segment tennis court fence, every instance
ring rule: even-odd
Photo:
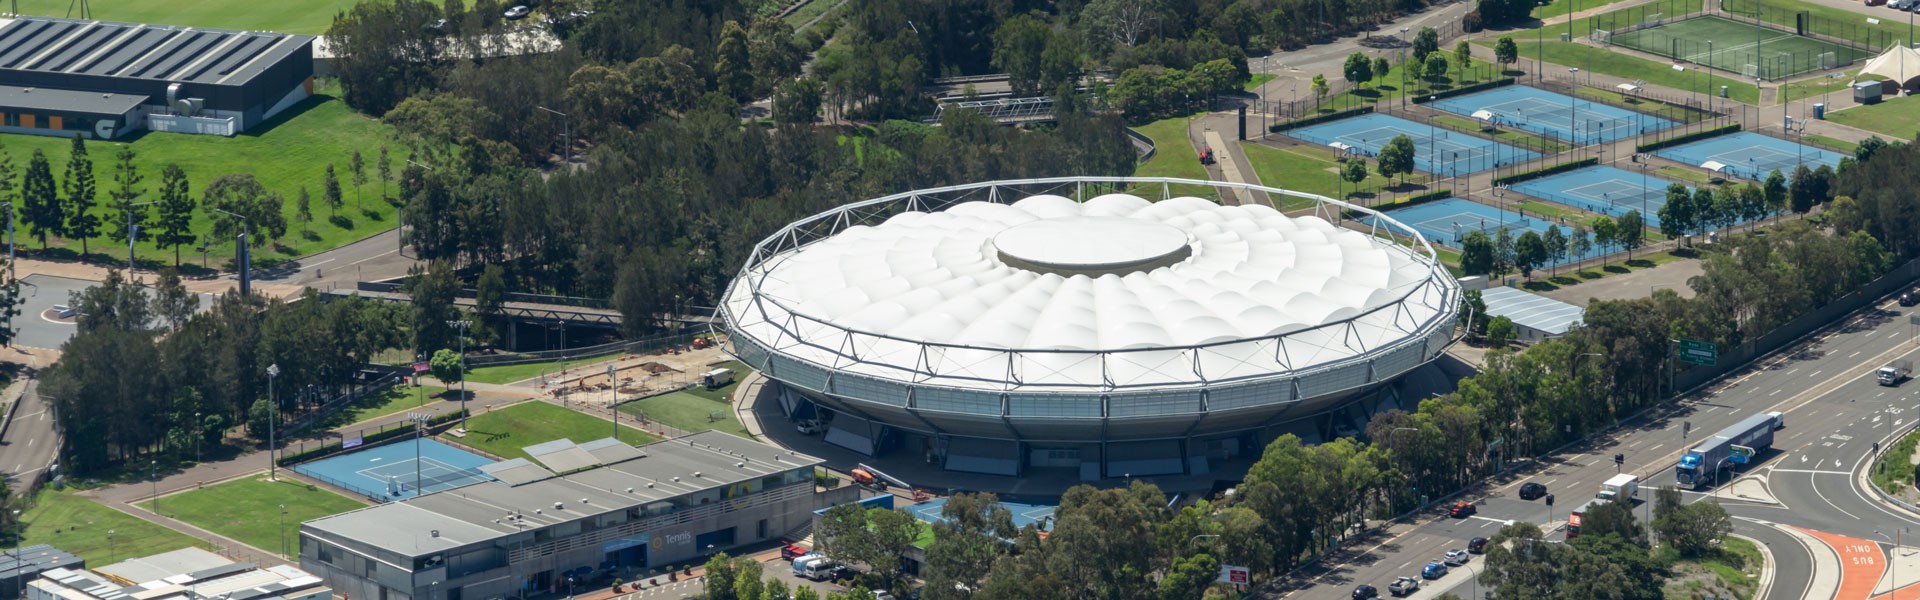
[[[1597,42],[1606,43],[1606,38],[1692,18],[1705,15],[1705,9],[1700,1],[1664,0],[1630,7],[1592,16],[1587,18],[1588,37]]]
[[[1707,4],[1719,6],[1715,14],[1722,17],[1774,30],[1812,38],[1856,49],[1856,54],[1872,55],[1899,43],[1900,38],[1892,32],[1867,23],[1865,17],[1837,20],[1790,7],[1772,4],[1759,0],[1720,0]]]

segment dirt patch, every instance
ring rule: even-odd
[[[641,369],[653,374],[667,373],[668,372],[676,373],[683,372],[678,369],[656,362],[647,362],[637,366]]]

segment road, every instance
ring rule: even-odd
[[[268,272],[256,272],[255,276],[258,281],[303,285],[323,291],[335,289],[352,289],[357,281],[375,281],[405,276],[409,268],[420,262],[410,256],[411,250],[403,254],[399,247],[400,232],[396,227],[350,244],[293,261],[283,268]],[[230,279],[235,276],[229,274],[222,277]]]
[[[28,379],[20,399],[21,405],[16,409],[0,443],[0,471],[6,474],[9,485],[15,493],[23,493],[32,481],[53,463],[60,444],[53,417],[48,405],[37,392],[38,380]]]
[[[1538,522],[1556,533],[1564,524],[1566,510],[1579,504],[1616,472],[1611,457],[1617,452],[1626,458],[1624,471],[1638,474],[1652,486],[1673,482],[1672,467],[1690,444],[1756,412],[1783,411],[1788,426],[1776,434],[1775,450],[1740,480],[1710,491],[1738,518],[1736,532],[1766,542],[1779,568],[1769,598],[1833,597],[1795,586],[1823,586],[1828,579],[1851,580],[1879,573],[1816,573],[1814,563],[1837,565],[1835,542],[1808,544],[1808,538],[1774,525],[1794,525],[1806,530],[1865,540],[1893,525],[1920,525],[1920,518],[1888,509],[1852,483],[1873,443],[1920,412],[1920,383],[1887,389],[1870,380],[1871,371],[1895,358],[1918,356],[1905,315],[1917,313],[1885,302],[1782,352],[1646,421],[1547,459],[1524,476],[1502,479],[1464,497],[1478,506],[1476,517],[1449,520],[1437,508],[1417,517],[1415,526],[1393,529],[1389,535],[1365,541],[1366,550],[1288,587],[1281,596],[1319,597],[1363,583],[1383,586],[1397,576],[1415,575],[1421,566],[1476,536],[1490,536],[1509,520]],[[1558,496],[1555,508],[1518,499],[1515,494],[1520,483],[1540,481]],[[1473,591],[1466,572],[1455,571],[1415,598],[1452,590],[1465,596]],[[1639,510],[1643,517],[1650,508],[1651,492],[1644,492]],[[1688,493],[1689,502],[1706,495]],[[1903,584],[1917,578],[1903,575]]]

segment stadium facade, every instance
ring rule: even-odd
[[[732,354],[778,383],[782,407],[793,420],[825,420],[825,441],[870,456],[904,452],[955,471],[1020,476],[1035,468],[1076,470],[1081,478],[1209,473],[1216,463],[1253,456],[1288,423],[1340,408],[1437,357],[1453,339],[1461,288],[1417,231],[1373,211],[1317,196],[1255,186],[1154,178],[1075,177],[982,183],[908,192],[848,205],[792,224],[760,243],[717,309]],[[1311,214],[1291,217],[1264,205],[1225,206],[1173,193],[1176,185],[1228,186],[1316,202]],[[1366,226],[1345,228],[1343,212],[1368,217]]]
[[[313,94],[313,36],[25,16],[0,19],[0,132],[113,139],[143,130],[232,136],[261,124]]]

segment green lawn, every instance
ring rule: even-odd
[[[1691,169],[1668,166],[1656,168],[1655,173],[1666,179],[1677,180],[1698,185],[1706,185],[1711,183],[1711,176]]]
[[[49,544],[79,556],[94,565],[103,565],[126,558],[149,555],[194,546],[212,549],[210,544],[113,509],[69,491],[46,490],[39,493],[33,508],[21,516],[26,525],[23,545]]]
[[[1577,223],[1584,225],[1590,217],[1581,211],[1533,200],[1523,200],[1515,207],[1525,212],[1529,215],[1537,215],[1556,220],[1564,219],[1571,223]]]
[[[261,265],[350,243],[395,226],[395,207],[382,200],[377,165],[380,145],[387,142],[396,180],[406,151],[391,140],[391,128],[356,113],[322,89],[321,93],[249,133],[231,137],[146,132],[135,136],[131,142],[88,142],[87,146],[99,184],[95,213],[108,221],[125,218],[107,208],[107,190],[114,188],[114,154],[124,145],[131,144],[147,192],[142,201],[156,199],[161,171],[168,164],[178,164],[185,172],[195,197],[218,176],[250,172],[271,192],[281,194],[289,232],[274,249],[256,244],[254,264]],[[0,133],[0,139],[17,169],[24,170],[35,150],[44,151],[58,179],[70,154],[71,139]],[[343,207],[337,211],[347,228],[328,221],[334,212],[321,199],[325,166],[332,163],[343,186]],[[301,234],[303,225],[296,220],[296,201],[301,185],[312,194],[313,240]],[[356,194],[347,166],[356,147],[363,153],[369,183]],[[172,264],[173,250],[162,251],[144,239],[137,250],[142,262]],[[90,242],[90,251],[124,260],[125,247],[102,236]],[[230,239],[213,245],[210,252],[216,264],[233,255],[234,245]],[[205,238],[211,222],[203,209],[194,218],[193,230]],[[180,254],[185,263],[199,264],[193,247],[183,247]],[[18,232],[23,246],[40,247],[24,227]],[[54,246],[79,251],[80,243],[50,238]]]
[[[1405,94],[1402,90],[1410,89],[1415,97],[1439,90],[1451,89],[1456,85],[1470,85],[1489,80],[1498,75],[1495,64],[1482,60],[1478,55],[1492,55],[1490,50],[1476,49],[1477,54],[1466,70],[1460,70],[1449,47],[1442,50],[1450,65],[1447,75],[1432,82],[1425,81],[1404,72],[1401,64],[1395,63],[1385,75],[1376,74],[1370,82],[1329,98],[1323,104],[1325,111],[1342,110],[1359,106],[1364,104],[1397,101]]]
[[[496,384],[507,384],[538,377],[544,372],[556,373],[562,370],[617,358],[622,353],[610,353],[560,361],[528,363],[498,366],[476,367],[469,374],[469,380],[474,382]]]
[[[1243,90],[1251,92],[1259,88],[1264,84],[1276,78],[1275,75],[1267,73],[1256,73],[1251,76],[1248,82],[1243,85]]]
[[[684,431],[695,432],[712,429],[742,437],[751,437],[736,416],[730,403],[719,402],[682,390],[668,393],[622,404],[618,409],[625,414],[650,419]],[[720,418],[716,422],[711,417],[716,415]],[[691,389],[704,389],[697,386]]]
[[[275,0],[267,3],[254,0],[196,0],[189,2],[174,0],[118,0],[91,3],[92,17],[100,20],[180,25],[247,30],[260,30],[321,35],[329,27],[335,14],[356,5],[356,0]],[[69,0],[18,0],[20,15],[61,17],[78,15],[68,11],[77,4]]]
[[[1631,79],[1644,80],[1648,83],[1683,91],[1699,90],[1703,98],[1710,89],[1716,93],[1719,86],[1729,86],[1729,99],[1749,104],[1757,103],[1758,91],[1754,84],[1728,78],[1724,71],[1715,71],[1714,77],[1698,70],[1674,71],[1670,64],[1653,61],[1586,45],[1549,41],[1544,44],[1544,60],[1548,63]],[[1541,46],[1530,37],[1524,38],[1516,37],[1521,57],[1533,58],[1537,56]],[[1493,40],[1481,40],[1484,45],[1491,47]]]
[[[1857,143],[1847,141],[1825,136],[1815,135],[1803,135],[1801,139],[1811,144],[1849,155],[1854,154],[1858,147]]]
[[[1850,85],[1858,72],[1856,68],[1837,73],[1838,77],[1827,76],[1783,84],[1785,93],[1780,96],[1786,101],[1808,99],[1812,102],[1823,102],[1823,97],[1835,93],[1841,93],[1845,97],[1851,97]]]
[[[1546,19],[1579,11],[1585,11],[1622,2],[1627,0],[1555,0],[1546,6],[1535,8],[1532,12],[1533,16],[1540,19]]]
[[[531,401],[474,415],[468,421],[469,434],[462,438],[446,438],[450,441],[475,448],[506,459],[531,457],[523,451],[524,447],[563,438],[579,443],[613,436],[613,426],[610,421],[540,401]],[[623,442],[636,445],[656,441],[656,437],[623,424],[619,436]]]
[[[1747,539],[1729,536],[1723,539],[1720,546],[1701,557],[1674,561],[1672,567],[1673,575],[1664,588],[1666,598],[1749,598],[1755,592],[1760,572],[1765,568],[1765,557],[1754,543]],[[1672,556],[1674,552],[1663,548],[1663,555]]]
[[[1635,96],[1610,89],[1595,88],[1583,86],[1575,89],[1575,96],[1617,106],[1631,106],[1650,114],[1685,123],[1698,122],[1709,118],[1713,115],[1708,111],[1670,104],[1654,100],[1643,99]]]
[[[293,558],[298,554],[298,527],[302,522],[365,507],[365,504],[327,490],[290,479],[272,482],[265,479],[249,477],[159,498],[159,513],[268,551]],[[141,508],[153,509],[153,501],[140,503]]]
[[[1375,172],[1371,162],[1368,168],[1368,177],[1357,186],[1340,179],[1334,170],[1338,167],[1329,153],[1315,148],[1290,147],[1285,149],[1275,148],[1252,142],[1241,142],[1240,146],[1260,179],[1265,185],[1337,198],[1343,196],[1364,200],[1373,200],[1389,181]],[[1285,199],[1284,211],[1311,206],[1311,201],[1281,196]]]
[[[733,382],[721,387],[710,389],[703,386],[695,386],[687,389],[686,393],[714,402],[731,403],[732,395],[742,378],[750,372],[751,368],[739,361],[727,361],[713,366],[711,368],[726,368],[732,370],[735,376]]]
[[[815,17],[827,12],[840,2],[840,0],[811,0],[803,6],[784,18],[785,23],[797,30]]]
[[[370,396],[346,407],[328,418],[321,426],[325,428],[338,427],[369,420],[403,411],[422,407],[426,404],[446,399],[441,397],[448,388],[428,385],[417,386],[399,385],[388,389],[382,393]]]
[[[1136,168],[1135,175],[1143,177],[1170,177],[1203,180],[1210,179],[1204,166],[1199,163],[1198,156],[1187,136],[1187,127],[1191,119],[1187,117],[1174,117],[1133,128],[1153,140],[1157,150],[1155,156]],[[1218,200],[1218,195],[1212,187],[1185,185],[1175,185],[1172,189],[1175,196],[1193,196]],[[1133,192],[1151,200],[1159,199],[1159,189],[1139,189]]]
[[[1907,96],[1885,99],[1878,104],[1856,106],[1828,113],[1826,118],[1838,123],[1883,134],[1898,140],[1912,140],[1920,130],[1920,98]]]

